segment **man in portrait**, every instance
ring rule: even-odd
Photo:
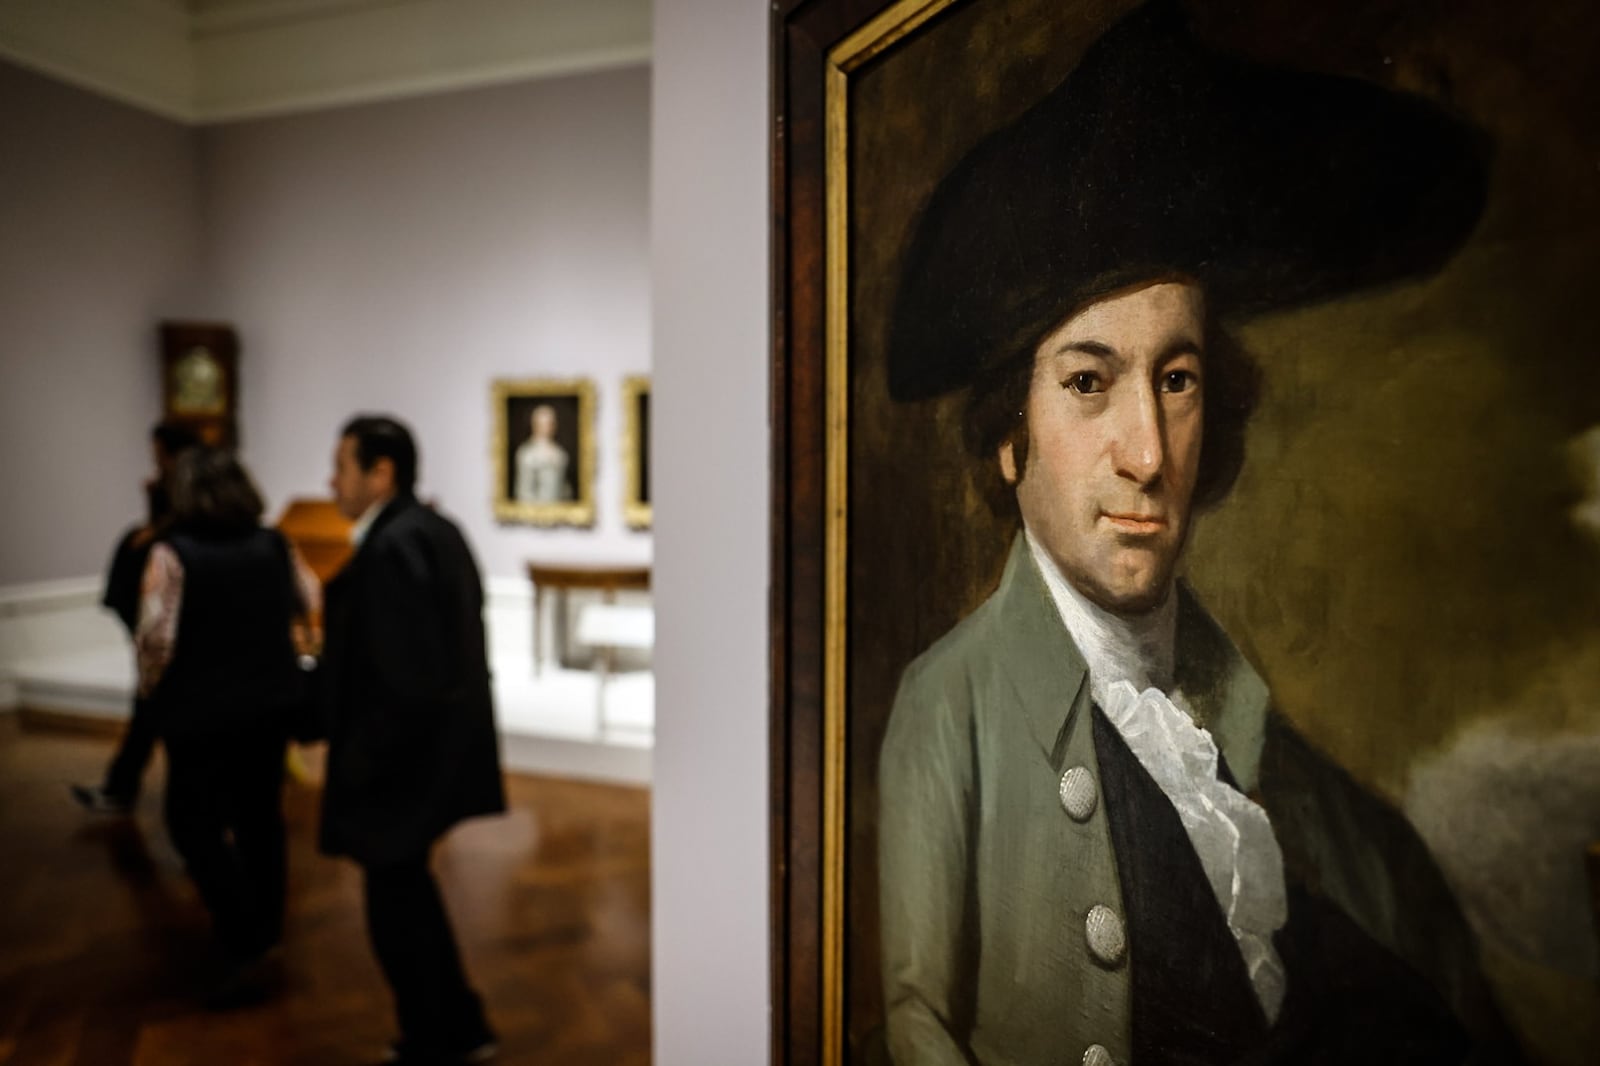
[[[530,415],[530,437],[516,448],[514,459],[514,499],[520,503],[555,503],[570,499],[567,474],[570,459],[566,449],[556,441],[557,411],[549,404],[538,404]]]
[[[903,402],[966,390],[965,443],[999,507],[1021,521],[998,589],[904,671],[879,766],[879,879],[886,1036],[895,1063],[1446,1063],[1515,1060],[1459,909],[1420,839],[1403,818],[1309,744],[1274,707],[1266,683],[1176,574],[1197,513],[1224,500],[1244,464],[1245,427],[1257,400],[1260,373],[1226,328],[1242,316],[1310,304],[1436,272],[1466,241],[1483,207],[1489,150],[1480,134],[1433,104],[1350,80],[1260,66],[1205,48],[1174,4],[1156,0],[1111,27],[1058,89],[973,148],[938,184],[906,248],[889,341],[889,393]]]

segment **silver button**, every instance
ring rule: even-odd
[[[1126,939],[1122,919],[1110,908],[1103,905],[1094,905],[1087,914],[1085,925],[1087,945],[1096,959],[1108,966],[1116,966],[1122,962],[1126,953]]]
[[[1088,769],[1082,766],[1076,766],[1066,771],[1061,777],[1058,790],[1061,803],[1065,811],[1075,822],[1084,823],[1092,816],[1098,804],[1098,791],[1094,777]]]
[[[1092,1044],[1086,1050],[1082,1059],[1082,1066],[1115,1066],[1115,1061],[1109,1052],[1102,1045]]]

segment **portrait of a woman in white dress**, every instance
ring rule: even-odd
[[[568,450],[555,440],[558,423],[556,409],[548,403],[534,407],[530,420],[531,436],[516,448],[514,463],[514,497],[518,503],[543,503],[560,502],[572,499],[567,474],[570,460]]]
[[[491,382],[491,447],[494,514],[501,521],[542,526],[591,526],[595,519],[593,484],[595,468],[594,440],[595,392],[593,383],[587,379],[543,378],[539,379],[502,379]]]

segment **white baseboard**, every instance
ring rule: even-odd
[[[583,670],[562,670],[554,663],[553,624],[546,625],[547,669],[536,679],[532,669],[533,597],[529,583],[516,578],[491,578],[487,581],[485,619],[501,727],[504,760],[507,770],[644,786],[650,782],[654,691],[647,674],[617,675],[608,690],[606,726],[600,722],[595,675]],[[128,640],[120,625],[99,604],[99,580],[85,578],[0,589],[0,711],[18,709],[97,720],[122,721],[129,716],[135,678]],[[649,603],[647,596],[638,595],[625,601]]]
[[[98,691],[69,683],[34,682],[19,686],[17,707],[45,713],[120,722],[128,720],[131,714],[131,693]]]
[[[506,733],[501,736],[503,764],[506,770],[524,773],[584,779],[616,784],[648,786],[651,780],[652,748],[518,733]]]
[[[84,605],[98,606],[101,584],[99,578],[92,575],[0,587],[0,617],[29,612]]]
[[[110,612],[100,606],[100,581],[93,576],[48,582],[0,587],[0,675],[9,674],[16,662],[109,647],[125,646],[126,636],[121,626]]]
[[[125,717],[131,678],[126,635],[119,622],[99,604],[101,587],[98,577],[89,576],[0,588],[0,708],[34,707],[39,709]]]

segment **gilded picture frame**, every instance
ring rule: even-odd
[[[162,369],[163,419],[192,428],[204,443],[218,447],[236,447],[238,442],[238,373],[240,344],[236,330],[229,324],[209,322],[162,321],[159,328]]]
[[[651,487],[650,442],[650,409],[651,381],[648,375],[631,375],[623,379],[621,391],[623,407],[623,430],[621,444],[624,480],[623,493],[623,517],[629,528],[643,530],[651,528],[653,515]]]
[[[596,448],[594,424],[596,399],[594,383],[586,378],[495,379],[490,388],[490,455],[493,478],[492,508],[497,521],[545,527],[565,526],[592,527],[596,520],[595,492]]]
[[[1600,809],[1600,714],[1584,695],[1600,683],[1600,619],[1587,592],[1600,577],[1600,367],[1560,340],[1600,281],[1600,194],[1583,177],[1600,147],[1595,84],[1577,75],[1600,57],[1600,39],[1569,0],[1541,0],[1514,15],[1485,0],[1465,11],[1420,13],[1400,0],[1298,5],[1181,0],[1177,6],[1207,48],[1276,69],[1336,78],[1421,101],[1482,135],[1483,204],[1425,268],[1230,324],[1263,373],[1238,482],[1195,523],[1178,575],[1260,673],[1276,714],[1427,855],[1392,883],[1411,910],[1460,934],[1475,995],[1450,1001],[1451,1016],[1495,1057],[1579,1064],[1600,1042],[1600,937],[1596,936],[1593,810]],[[945,176],[978,144],[1046,99],[1113,28],[1142,8],[1136,0],[789,0],[774,11],[774,249],[772,613],[773,1062],[827,1064],[900,1062],[886,1033],[879,876],[880,763],[887,725],[906,669],[997,592],[1017,526],[991,512],[962,442],[965,407],[957,395],[900,401],[887,383],[891,322],[914,231]],[[1090,1054],[1078,1045],[1053,1048],[1063,1062]]]

